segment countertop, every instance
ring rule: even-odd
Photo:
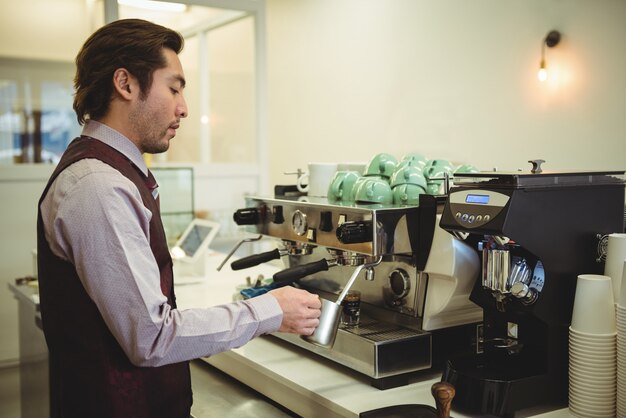
[[[202,360],[217,368],[288,409],[303,417],[358,417],[361,412],[392,405],[407,404],[420,404],[435,405],[430,390],[431,385],[440,380],[440,373],[436,372],[422,374],[411,384],[391,389],[381,390],[372,387],[366,377],[350,369],[271,336],[264,336],[255,339],[243,346]],[[231,271],[229,263],[218,273],[216,268],[226,255],[218,252],[210,252],[207,257],[207,275],[201,282],[176,285],[178,309],[202,308],[231,302],[238,293],[237,286],[245,286],[248,275],[253,281],[260,275],[270,277],[279,269],[270,265],[263,265],[242,271]],[[519,411],[515,417],[563,418],[572,416],[566,408],[548,407]],[[37,287],[33,284],[16,285],[13,280],[8,285],[18,299],[38,305]],[[470,417],[453,410],[453,417],[458,418]],[[195,393],[203,389],[195,387]]]
[[[28,303],[33,303],[37,307],[39,303],[38,287],[38,283],[35,278],[27,277],[17,279],[12,279],[8,281],[8,287],[9,289],[19,301],[27,302]],[[17,283],[16,280],[20,280],[20,284]]]
[[[411,384],[387,390],[379,390],[371,386],[363,375],[271,336],[265,336],[254,339],[242,347],[207,358],[203,360],[303,417],[357,417],[362,412],[390,405],[407,404],[422,404],[435,405],[429,390],[431,385],[440,379],[440,373],[427,373]],[[245,276],[251,276],[254,280],[260,273],[269,278],[278,269],[268,264],[241,271],[232,271],[228,264],[218,273],[215,267],[223,260],[224,254],[210,252],[207,263],[207,278],[200,283],[176,286],[177,300],[180,309],[212,306],[230,302],[237,293],[236,287],[245,283]],[[529,417],[558,418],[571,416],[567,408],[547,407],[519,411],[515,417]],[[453,410],[453,416],[457,418],[470,417]]]

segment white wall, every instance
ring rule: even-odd
[[[73,61],[77,52],[85,40],[103,20],[103,8],[101,0],[0,0],[0,55],[15,58],[31,58],[47,60],[54,60]]]
[[[271,183],[285,183],[282,172],[306,167],[306,161],[365,161],[378,152],[390,152],[399,158],[406,152],[421,152],[432,158],[443,158],[475,164],[482,169],[528,169],[527,159],[544,158],[548,169],[626,169],[626,2],[622,0],[525,0],[436,0],[268,0],[269,131]],[[561,70],[560,83],[539,83],[536,77],[542,41],[550,29],[562,31],[562,43],[547,52],[547,66]]]

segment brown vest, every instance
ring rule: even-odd
[[[192,401],[190,375],[188,361],[159,367],[139,367],[132,365],[106,325],[99,311],[82,286],[74,265],[54,255],[45,238],[40,210],[38,220],[38,275],[43,328],[49,350],[51,418],[189,418]],[[85,158],[95,158],[110,165],[134,183],[140,192],[143,203],[154,215],[150,222],[150,246],[159,267],[161,289],[172,308],[176,307],[173,285],[172,261],[168,249],[158,206],[147,184],[148,180],[138,168],[121,153],[100,141],[85,136],[76,139],[68,146],[43,193],[39,205],[59,173],[75,162]]]

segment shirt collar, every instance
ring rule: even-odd
[[[124,155],[146,176],[148,176],[148,169],[143,158],[142,154],[133,142],[122,134],[114,129],[102,123],[92,120],[87,120],[82,131],[82,135],[96,139],[112,147]]]

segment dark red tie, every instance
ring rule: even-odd
[[[146,185],[149,189],[150,190],[158,205],[160,204],[159,194],[158,189],[158,184],[156,180],[151,171],[148,170],[148,177],[146,180]]]

